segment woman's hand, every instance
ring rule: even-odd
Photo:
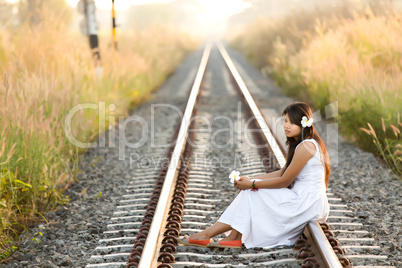
[[[252,189],[252,181],[250,181],[250,178],[246,177],[247,178],[241,177],[240,179],[234,182],[235,187],[240,190]]]

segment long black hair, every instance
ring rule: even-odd
[[[283,109],[282,116],[288,115],[290,122],[301,127],[301,134],[297,137],[287,137],[286,145],[288,145],[288,151],[286,164],[284,169],[286,170],[290,164],[292,160],[294,155],[295,149],[299,143],[306,139],[314,139],[318,144],[320,148],[321,153],[324,158],[325,159],[321,159],[323,163],[325,170],[325,180],[326,186],[328,189],[328,184],[330,172],[330,165],[329,158],[326,147],[322,140],[316,131],[314,125],[311,125],[311,127],[302,127],[301,121],[304,115],[309,119],[313,117],[311,109],[306,103],[302,102],[296,102]]]

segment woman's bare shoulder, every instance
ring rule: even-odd
[[[295,155],[306,156],[309,158],[310,158],[315,155],[316,151],[316,146],[313,141],[309,141],[309,140],[307,141],[303,141],[302,143],[298,144],[300,145],[296,148]]]

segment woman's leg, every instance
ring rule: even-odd
[[[222,241],[230,241],[241,240],[242,236],[242,234],[236,230],[234,229],[232,229],[232,230],[228,236],[222,239]]]
[[[233,240],[240,240],[242,235],[238,231],[234,230],[231,226],[220,222],[216,222],[216,223],[204,230],[198,233],[194,234],[189,237],[189,239],[202,240],[206,240],[211,238],[222,233],[232,230],[229,236],[223,239],[228,241]]]
[[[217,235],[228,231],[232,229],[231,226],[220,222],[216,222],[216,223],[204,230],[198,233],[194,234],[189,237],[191,239],[202,240],[206,240],[211,238]]]

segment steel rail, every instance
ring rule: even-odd
[[[175,147],[170,160],[169,166],[157,206],[142,254],[138,268],[149,268],[153,265],[158,243],[158,239],[163,225],[164,216],[168,206],[169,194],[171,191],[179,162],[185,144],[189,126],[191,122],[191,118],[197,97],[201,84],[212,47],[212,42],[207,42],[196,77],[194,81],[186,108],[184,113],[179,132]]]
[[[236,68],[233,62],[225,49],[221,43],[221,42],[217,41],[216,43],[219,50],[226,64],[238,85],[246,100],[250,108],[260,127],[263,132],[266,139],[269,143],[274,154],[281,168],[286,164],[286,160],[280,147],[276,141],[275,137],[272,134],[265,120],[256,104],[253,99],[247,87]]]
[[[262,115],[252,97],[245,83],[241,77],[238,71],[223,45],[218,41],[216,41],[217,46],[226,64],[243,94],[253,114],[261,128],[266,139],[274,153],[275,156],[281,168],[286,164],[285,156],[276,141]],[[336,268],[342,266],[340,262],[327,239],[318,222],[316,221],[312,221],[308,223],[307,227],[310,232],[319,249],[326,267]]]

